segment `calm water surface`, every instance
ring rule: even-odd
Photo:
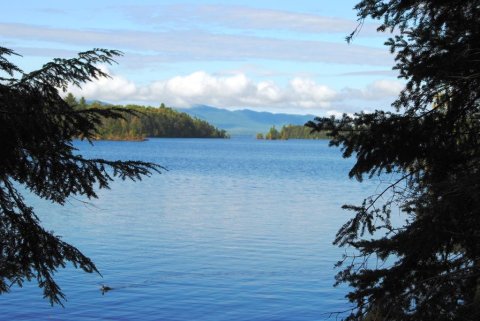
[[[152,139],[145,142],[97,142],[93,147],[84,142],[77,142],[80,153],[87,157],[101,157],[111,159],[136,159],[159,163],[170,170],[137,183],[117,181],[112,184],[112,189],[99,191],[99,199],[86,203],[73,199],[64,208],[28,196],[45,226],[75,245],[95,261],[103,276],[83,273],[70,267],[57,273],[57,280],[68,297],[64,308],[50,306],[34,283],[13,289],[12,293],[0,297],[1,318],[7,320],[316,320],[328,319],[328,312],[346,309],[345,288],[333,288],[335,271],[333,267],[343,251],[330,245],[337,229],[350,215],[339,208],[344,203],[357,203],[376,190],[376,183],[358,183],[348,179],[347,174],[353,160],[342,160],[339,149],[329,148],[327,141],[259,141],[248,138],[233,138],[229,140],[189,139]],[[99,288],[102,283],[115,289],[102,295]]]

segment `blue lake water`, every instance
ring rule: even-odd
[[[344,298],[347,288],[333,288],[336,271],[333,266],[344,251],[331,244],[337,230],[351,214],[340,209],[343,203],[357,203],[377,189],[377,182],[361,183],[349,179],[347,174],[354,161],[342,159],[339,149],[328,147],[328,141],[291,140],[287,141],[261,141],[249,138],[233,138],[228,140],[200,139],[151,139],[145,142],[96,142],[93,147],[84,142],[75,142],[81,154],[87,157],[100,157],[110,159],[135,159],[159,163],[169,169],[160,175],[155,175],[140,182],[115,181],[109,190],[100,190],[98,199],[86,203],[73,199],[63,207],[39,200],[28,194],[27,199],[35,208],[45,227],[75,245],[96,263],[103,276],[88,274],[70,267],[57,273],[56,278],[68,298],[65,307],[51,307],[34,282],[0,297],[0,316],[6,320],[315,320],[327,319],[329,312],[343,310],[350,307]],[[104,283],[114,289],[103,295],[98,288]]]

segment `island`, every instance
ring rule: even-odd
[[[274,125],[270,129],[266,134],[258,133],[256,136],[257,139],[275,140],[300,139],[329,139],[327,131],[313,132],[312,134],[311,128],[307,127],[303,125],[283,125],[279,132]]]
[[[97,127],[97,134],[95,138],[99,140],[118,140],[139,141],[144,140],[148,137],[157,138],[229,138],[228,133],[224,130],[217,128],[206,121],[191,116],[186,113],[177,111],[162,104],[158,107],[145,106],[129,104],[130,105],[111,105],[95,101],[88,103],[83,97],[78,100],[70,93],[63,99],[76,109],[103,108],[109,108],[124,109],[123,117],[119,119],[105,118],[101,120]]]

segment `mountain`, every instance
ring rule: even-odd
[[[263,112],[258,112],[247,109],[231,111],[204,105],[188,108],[177,108],[178,111],[184,112],[190,115],[209,122],[218,128],[225,129],[230,135],[254,135],[257,133],[266,133],[274,124],[278,129],[285,125],[303,125],[308,121],[314,119],[315,115],[303,115]]]

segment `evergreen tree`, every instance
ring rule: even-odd
[[[340,263],[345,269],[336,276],[339,283],[344,282],[353,287],[347,298],[356,306],[345,318],[349,320],[480,320],[480,113],[480,0],[364,0],[356,5],[361,25],[366,17],[382,20],[379,31],[394,30],[394,37],[386,43],[396,56],[395,68],[406,81],[406,86],[394,103],[397,112],[378,111],[335,119],[318,118],[307,125],[317,130],[329,130],[333,136],[330,145],[341,146],[345,157],[356,156],[356,162],[348,175],[360,179],[392,172],[394,179],[384,192],[370,197],[358,206],[346,205],[346,209],[353,211],[354,215],[338,232],[334,244],[353,247],[357,252],[354,257],[344,257]],[[403,226],[392,225],[390,218],[392,211],[398,207],[405,219]],[[354,38],[360,27],[346,39]]]
[[[267,134],[265,135],[265,139],[270,140],[275,140],[280,138],[280,135],[278,131],[275,127],[276,126],[272,126]]]
[[[126,112],[117,108],[102,108],[76,109],[60,96],[59,89],[65,92],[69,84],[80,85],[93,79],[109,76],[94,65],[98,63],[109,64],[113,62],[113,57],[119,55],[118,51],[99,49],[80,53],[76,59],[55,59],[36,71],[25,73],[7,59],[16,52],[0,46],[0,142],[2,154],[0,164],[0,293],[8,292],[13,285],[21,286],[25,281],[36,280],[51,304],[62,303],[64,295],[53,277],[54,272],[68,263],[87,272],[98,272],[93,262],[76,248],[43,228],[33,209],[27,205],[18,189],[19,185],[42,198],[63,205],[69,196],[83,195],[89,198],[96,198],[95,188],[108,188],[113,178],[138,180],[154,171],[161,169],[158,165],[136,161],[112,161],[101,159],[87,159],[73,150],[72,139],[78,137],[90,140],[97,135],[97,126],[103,118],[121,119]]]
[[[72,93],[68,93],[64,100],[68,105],[72,107],[76,107],[78,105],[77,101],[75,97]]]
[[[78,109],[85,109],[87,104],[85,98],[82,96],[79,100],[78,105]]]

